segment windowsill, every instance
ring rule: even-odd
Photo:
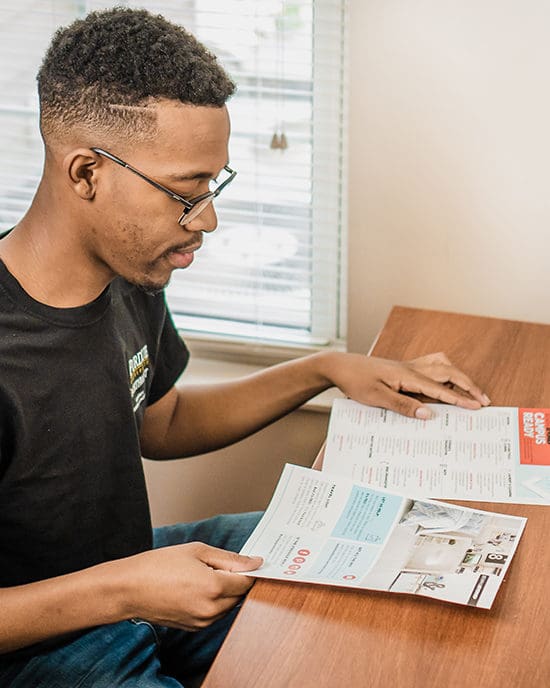
[[[206,335],[199,335],[195,333],[179,330],[189,349],[191,354],[188,366],[182,377],[189,384],[213,384],[233,380],[262,370],[272,365],[322,351],[345,351],[345,345],[342,340],[326,346],[304,346],[276,343],[269,341],[248,341],[236,338]],[[308,411],[329,413],[334,399],[345,396],[336,388],[331,388],[317,395],[304,404],[301,408]]]
[[[322,351],[345,351],[345,342],[337,341],[327,345],[319,346],[311,346],[277,342],[266,340],[248,340],[235,337],[205,334],[201,335],[194,332],[186,331],[179,328],[180,334],[185,341],[193,357],[208,360],[248,365],[252,366],[257,370],[261,368]]]
[[[228,381],[260,371],[267,366],[262,365],[209,358],[202,358],[198,356],[191,356],[189,364],[183,375],[185,382],[192,384],[210,384]],[[314,397],[301,407],[304,410],[315,412],[326,413],[330,412],[333,400],[344,396],[337,388],[331,388]]]

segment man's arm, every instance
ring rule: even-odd
[[[0,589],[0,608],[3,612],[0,627],[0,653],[6,653],[58,635],[98,625],[113,623],[136,617],[146,619],[151,622],[187,630],[197,630],[211,624],[233,607],[252,585],[254,579],[232,572],[253,570],[261,564],[261,558],[243,556],[199,543],[191,543],[156,549],[126,558],[105,563],[74,573],[22,586]]]
[[[316,354],[271,367],[263,371],[229,383],[172,388],[166,395],[147,409],[141,431],[142,454],[147,457],[161,459],[195,455],[223,447],[247,436],[291,411],[325,389],[336,386],[347,396],[363,403],[387,408],[409,416],[428,418],[431,412],[423,403],[402,393],[417,393],[451,404],[473,409],[489,404],[489,400],[467,376],[452,365],[444,354],[434,354],[407,362],[398,362],[356,354],[330,352]]]

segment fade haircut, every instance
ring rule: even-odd
[[[197,106],[222,107],[235,90],[235,85],[211,53],[191,34],[183,28],[147,11],[117,7],[112,10],[93,12],[56,32],[37,75],[40,109],[40,127],[46,144],[53,139],[63,140],[69,131],[92,132],[103,138],[114,136],[125,139],[142,140],[156,131],[155,103],[163,98]]]

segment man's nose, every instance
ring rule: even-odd
[[[184,225],[187,230],[195,232],[197,231],[212,232],[217,228],[218,221],[217,220],[217,215],[213,203],[209,203],[199,214],[189,222]]]

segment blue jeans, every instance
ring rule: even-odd
[[[93,628],[68,641],[43,649],[38,646],[14,653],[0,656],[0,688],[180,688],[187,679],[194,682],[204,674],[212,662],[239,608],[235,608],[224,617],[207,628],[194,633],[154,625],[142,620],[133,620]],[[204,542],[217,547],[238,552],[258,522],[261,512],[219,516],[199,522],[162,527],[154,530],[154,548],[194,541]]]

